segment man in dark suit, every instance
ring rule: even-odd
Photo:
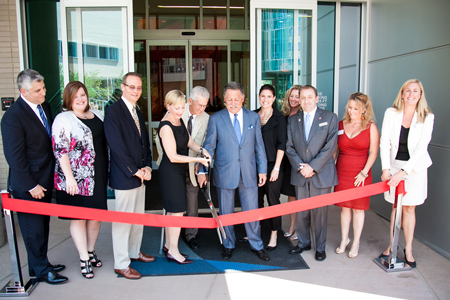
[[[115,189],[115,211],[144,213],[145,207],[145,189],[144,180],[150,180],[152,159],[148,134],[142,113],[136,109],[136,103],[142,94],[142,85],[141,74],[131,72],[124,75],[121,87],[123,93],[122,97],[107,109],[104,122],[105,133],[110,150],[110,169],[109,186]],[[121,275],[128,279],[139,279],[142,275],[129,266],[131,261],[153,262],[155,258],[140,251],[144,226],[120,223],[112,223],[112,230],[114,261],[114,268],[116,273]]]
[[[10,168],[8,180],[8,189],[15,198],[50,203],[52,194],[54,169],[54,157],[52,149],[51,132],[51,125],[52,121],[49,104],[45,102],[46,91],[43,77],[37,72],[27,68],[18,74],[17,83],[21,95],[17,100],[5,113],[1,122],[1,129],[3,141],[4,154]],[[22,213],[18,212],[18,219],[27,252],[30,278],[35,276],[40,281],[44,281],[51,284],[58,284],[66,282],[68,278],[57,273],[66,267],[62,265],[51,265],[47,257],[50,216]]]
[[[242,85],[236,82],[230,82],[225,86],[223,95],[227,109],[221,110],[210,117],[205,141],[203,146],[211,155],[215,154],[213,184],[217,187],[220,215],[234,213],[235,191],[238,188],[241,205],[243,211],[258,209],[258,186],[265,185],[267,170],[267,160],[262,137],[260,119],[258,114],[242,107],[245,97]],[[259,221],[245,223],[245,227],[250,246],[260,259],[266,261],[271,260],[264,250],[260,232]],[[231,258],[236,242],[233,225],[224,227],[226,237],[223,241],[224,248],[222,255],[225,260]],[[204,175],[199,175],[199,185],[203,184],[205,180]]]
[[[331,192],[331,188],[338,183],[333,155],[337,146],[337,136],[338,126],[337,117],[334,113],[317,108],[318,97],[316,89],[309,85],[301,87],[300,96],[300,103],[302,110],[288,119],[288,139],[286,147],[286,151],[292,167],[291,178],[291,184],[295,186],[296,196],[299,200],[324,194]],[[298,254],[311,249],[310,229],[311,225],[311,213],[314,219],[315,229],[316,260],[321,261],[325,260],[326,256],[325,250],[327,229],[327,206],[297,213],[297,234],[299,238],[299,245],[290,250],[290,254]]]

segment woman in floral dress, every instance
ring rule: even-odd
[[[53,149],[56,160],[54,182],[56,190],[56,199],[58,204],[77,206],[90,208],[107,209],[107,193],[106,189],[107,179],[108,157],[106,140],[103,128],[103,114],[97,110],[89,110],[88,92],[84,84],[78,81],[72,81],[64,89],[62,106],[63,110],[54,120],[52,130]],[[71,219],[70,228],[71,235],[79,253],[81,269],[81,273],[85,278],[90,279],[94,277],[92,266],[101,268],[102,264],[94,250],[101,225],[101,221],[91,220],[77,220]]]

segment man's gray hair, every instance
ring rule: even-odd
[[[34,82],[40,82],[44,80],[44,78],[41,74],[34,70],[30,69],[25,69],[18,74],[17,79],[17,83],[19,91],[22,89],[26,90],[24,91],[29,91],[31,88],[31,84]]]
[[[197,86],[192,89],[190,94],[190,98],[195,101],[198,99],[198,96],[204,97],[208,99],[210,98],[210,94],[208,90],[205,88],[201,86]]]
[[[223,96],[225,97],[227,91],[230,90],[239,90],[241,93],[241,95],[245,95],[243,86],[239,83],[234,81],[230,81],[225,87],[223,91]]]

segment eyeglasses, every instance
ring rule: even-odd
[[[133,85],[128,85],[124,83],[123,84],[123,85],[128,87],[129,89],[133,90],[142,91],[142,86],[137,87]]]
[[[209,104],[203,105],[198,104],[194,99],[194,104],[200,108],[203,109],[205,109],[209,107]]]

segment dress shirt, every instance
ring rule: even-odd
[[[37,104],[35,104],[29,101],[21,94],[21,98],[26,102],[24,103],[27,103],[36,115],[41,122],[44,127],[45,127],[45,126],[42,119],[41,119],[39,111],[37,107]],[[44,113],[45,115],[45,112]]]
[[[317,111],[317,106],[316,106],[313,111],[309,112],[310,119],[311,125],[312,126],[316,111]],[[303,119],[306,120],[306,116],[308,113],[307,114],[304,110],[303,113]]]
[[[241,137],[243,133],[243,112],[242,107],[239,112],[237,114],[237,118],[239,122],[241,131]],[[230,117],[231,123],[233,126],[234,128],[234,121],[235,117],[234,114],[228,111]]]
[[[131,115],[133,116],[133,108],[136,106],[132,104],[126,99],[122,96],[122,98],[124,101],[124,102],[129,110]]]

